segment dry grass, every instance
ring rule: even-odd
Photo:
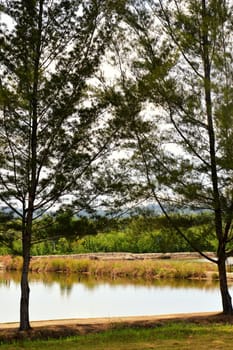
[[[216,265],[207,262],[203,262],[184,260],[134,260],[130,261],[126,260],[97,260],[85,259],[59,258],[51,258],[53,259],[47,258],[39,258],[31,260],[30,269],[33,272],[53,272],[74,273],[86,274],[98,277],[107,277],[113,279],[121,277],[128,278],[142,278],[147,280],[151,280],[160,278],[192,279],[207,279],[211,278],[216,279]],[[0,263],[4,266],[6,270],[20,270],[22,266],[22,259],[19,257],[12,257],[6,256],[0,258]]]

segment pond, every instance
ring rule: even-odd
[[[188,280],[181,281],[173,280],[157,280],[153,282],[149,282],[140,280],[122,280],[112,281],[81,277],[75,274],[70,275],[58,274],[32,274],[30,277],[30,320],[39,320],[99,317],[126,316],[155,315],[175,313],[221,311],[221,302],[219,288],[217,283],[196,280],[192,281]],[[11,322],[19,320],[20,280],[20,274],[16,273],[0,272],[0,295],[1,305],[0,322]]]

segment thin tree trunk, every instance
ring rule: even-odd
[[[224,314],[231,315],[233,314],[233,311],[231,297],[228,290],[227,276],[226,272],[226,268],[225,259],[219,259],[218,267],[219,277],[220,289],[222,301],[223,311]]]
[[[28,330],[32,327],[30,327],[29,316],[29,298],[30,290],[28,280],[28,276],[30,260],[31,233],[32,223],[32,215],[29,215],[25,221],[25,215],[24,217],[22,229],[22,247],[23,263],[21,279],[21,289],[20,312],[20,330]]]
[[[19,329],[22,331],[28,330],[31,328],[29,318],[29,299],[30,291],[28,279],[29,267],[30,263],[31,243],[32,230],[33,210],[33,199],[30,195],[29,200],[29,209],[26,216],[25,211],[24,212],[22,230],[22,252],[23,262],[21,278],[21,289],[20,312],[20,325]]]
[[[30,290],[28,280],[29,265],[30,261],[30,256],[28,255],[25,257],[23,257],[23,266],[21,280],[21,290],[20,311],[20,328],[18,328],[22,331],[24,330],[28,330],[31,328],[29,320],[29,298]]]

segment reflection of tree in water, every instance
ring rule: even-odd
[[[150,288],[158,287],[163,288],[161,287],[180,288],[190,288],[209,289],[213,289],[218,287],[219,282],[217,281],[208,280],[176,279],[172,278],[168,279],[169,278],[163,278],[151,280],[146,280],[142,278],[128,278],[120,277],[113,280],[108,278],[94,278],[90,276],[80,278],[80,283],[82,283],[87,289],[91,290],[97,288],[99,285],[106,284],[110,286],[144,286]]]
[[[61,295],[64,296],[68,296],[70,295],[73,288],[73,286],[71,285],[67,285],[64,283],[63,285],[61,282],[60,287]]]
[[[11,284],[11,280],[9,279],[5,279],[4,277],[0,277],[0,285],[4,285],[4,287],[6,287],[10,288]]]
[[[157,279],[159,280],[155,280],[152,286],[155,287],[169,287],[173,289],[180,288],[189,288],[209,290],[217,288],[219,284],[218,281],[208,280],[204,280],[184,279],[180,279],[182,280],[174,279]]]
[[[4,285],[4,287],[10,288],[12,286],[12,282],[19,285],[21,278],[20,272],[16,271],[2,271],[2,273],[0,275],[0,285]]]
[[[30,278],[30,282],[34,282],[37,281],[43,283],[43,285],[47,288],[52,288],[54,284],[58,284],[60,288],[62,297],[63,296],[67,295],[66,296],[70,295],[72,288],[75,283],[77,283],[77,275],[73,274],[57,273],[51,273],[45,272],[47,273],[30,273],[29,280]]]
[[[151,280],[146,280],[142,278],[129,278],[119,277],[112,279],[105,277],[103,278],[86,275],[86,276],[75,273],[66,274],[64,273],[43,273],[30,273],[29,278],[31,283],[36,282],[44,283],[42,284],[47,288],[52,288],[55,282],[59,285],[61,292],[62,296],[69,296],[74,286],[78,284],[82,284],[87,290],[93,290],[99,286],[103,284],[107,284],[109,286],[138,286],[153,287],[157,287],[164,288],[162,287],[179,288],[197,288],[201,289],[210,290],[218,287],[218,281],[206,280],[179,279],[169,278],[171,279],[163,278]],[[9,272],[3,272],[0,277],[0,284],[10,288],[12,282],[19,284],[20,282],[20,272],[14,271]]]

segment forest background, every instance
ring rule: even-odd
[[[71,211],[60,210],[57,214],[46,214],[41,218],[34,222],[34,230],[33,243],[31,251],[33,255],[72,254],[99,252],[130,252],[134,253],[167,252],[188,252],[193,250],[187,242],[176,231],[168,222],[165,216],[155,212],[154,210],[138,208],[134,214],[122,217],[110,218],[106,216],[100,216],[93,218],[87,216],[79,217],[73,215]],[[202,251],[216,251],[217,243],[214,233],[212,214],[205,212],[201,213],[185,214],[173,213],[173,221],[180,226],[185,234],[192,243]],[[20,221],[5,213],[1,213],[1,227],[0,225],[1,240],[0,255],[9,254],[13,252],[17,255],[22,255],[22,246],[20,226]]]

